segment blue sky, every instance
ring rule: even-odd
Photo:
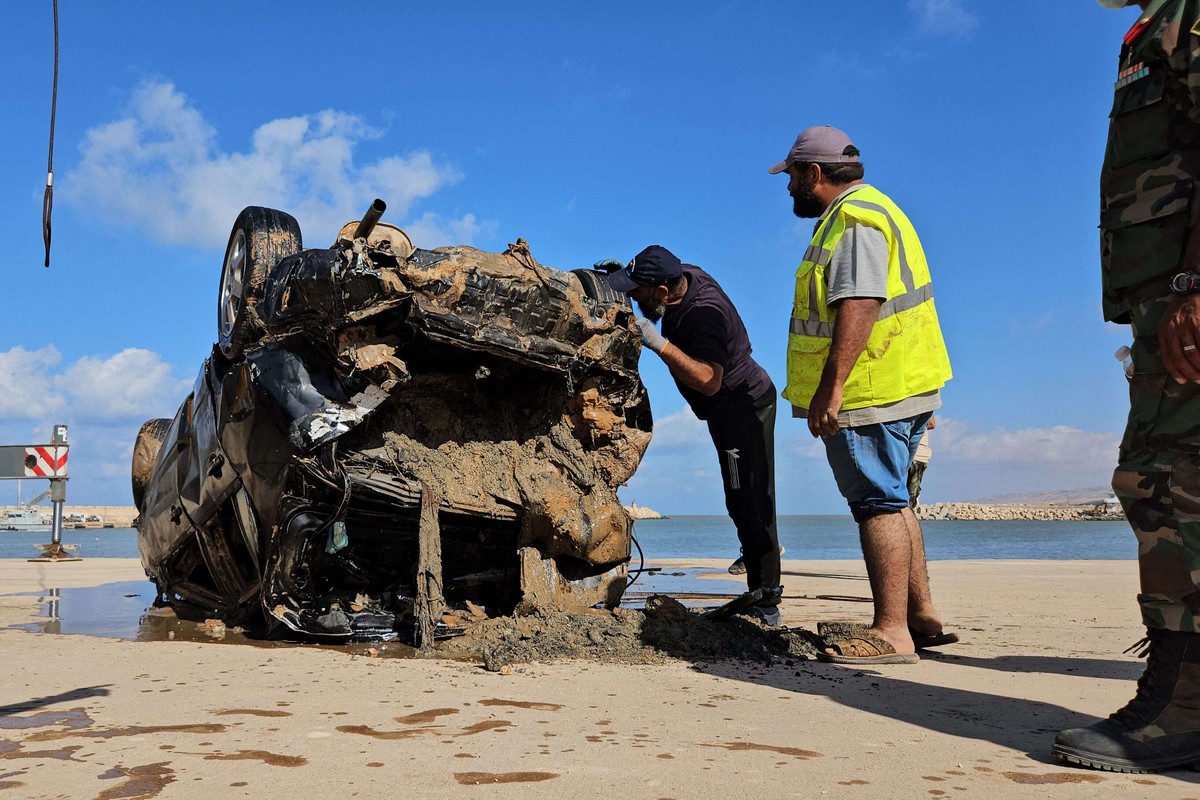
[[[50,1],[15,0],[0,7],[0,67],[6,79],[0,114],[5,167],[0,185],[0,230],[7,249],[0,328],[0,443],[43,441],[55,421],[72,426],[70,503],[129,503],[128,465],[134,433],[145,418],[173,415],[214,341],[217,280],[229,226],[244,205],[271,205],[295,214],[311,246],[324,246],[377,195],[420,245],[469,244],[496,251],[523,235],[540,262],[567,270],[660,243],[715,275],[740,308],[759,359],[781,388],[793,276],[812,224],[792,217],[785,177],[766,174],[804,126],[829,123],[847,131],[862,151],[868,179],[904,207],[923,239],[956,378],[946,388],[924,500],[965,500],[1002,493],[1105,485],[1112,471],[1126,403],[1124,379],[1112,353],[1130,334],[1100,318],[1096,189],[1120,39],[1137,13],[1104,11],[1088,0],[896,0],[813,2],[335,4],[314,2],[100,3],[61,0],[53,265],[44,270],[40,220],[46,161],[53,48]],[[716,455],[658,360],[649,354],[642,364],[658,425],[647,459],[621,496],[674,514],[723,512]],[[780,513],[845,513],[819,444],[782,407],[777,428],[777,492]]]

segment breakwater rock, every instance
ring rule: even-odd
[[[1124,520],[1125,516],[1119,504],[1111,503],[1101,503],[1080,505],[990,504],[947,502],[918,505],[916,512],[917,517],[922,520],[1008,520],[1073,521]]]
[[[637,501],[632,501],[629,506],[625,506],[625,510],[633,520],[660,519],[665,519],[666,517],[658,512],[646,507],[638,506]]]

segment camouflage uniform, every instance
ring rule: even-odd
[[[1132,324],[1134,374],[1130,382],[1131,408],[1112,485],[1138,538],[1142,615],[1147,627],[1200,633],[1200,384],[1178,385],[1167,373],[1159,352],[1156,331],[1171,298],[1170,277],[1184,269],[1184,254],[1200,208],[1200,199],[1194,200],[1195,181],[1200,172],[1200,0],[1154,0],[1144,12],[1150,21],[1131,30],[1122,51],[1101,183],[1101,239],[1104,313],[1107,320]]]

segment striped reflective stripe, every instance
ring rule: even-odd
[[[880,319],[909,310],[927,301],[932,300],[932,283],[927,283],[883,303],[879,315]]]
[[[729,450],[724,451],[727,457],[727,465],[730,478],[730,488],[736,490],[741,488],[740,483],[740,478],[738,470],[739,452],[739,448],[734,448]]]
[[[836,216],[840,212],[841,206],[845,204],[848,197],[838,202],[830,211],[822,222],[824,226],[819,241],[814,245],[810,245],[805,252],[805,261],[811,261],[821,267],[827,266],[832,257],[832,250],[824,248],[824,246],[831,233]],[[817,295],[817,271],[813,270],[810,275],[809,294],[809,321],[815,324],[819,322],[819,312],[816,306],[815,299]]]
[[[831,208],[823,220],[824,228],[820,239],[817,243],[817,247],[823,249],[825,244],[832,232],[833,224],[843,205],[847,203],[852,195],[846,195]]]
[[[822,267],[827,266],[831,261],[832,251],[816,245],[810,245],[804,253],[803,260],[810,262]]]
[[[818,272],[814,269],[810,274],[809,297],[808,303],[809,307],[809,321],[815,322],[819,321],[819,310],[816,302],[818,286],[817,281]]]
[[[896,314],[913,309],[923,303],[932,300],[933,296],[931,282],[884,302],[881,306],[878,319],[881,320]],[[811,319],[803,320],[792,318],[790,322],[790,332],[795,335],[800,335],[818,338],[833,338],[834,322],[823,322],[818,319]]]
[[[834,323],[826,322],[822,322],[818,320],[800,320],[793,317],[790,322],[790,332],[795,335],[832,339],[834,327]]]
[[[911,269],[908,262],[904,243],[899,227],[887,209],[880,205],[866,201],[849,199],[846,204],[862,208],[882,214],[889,223],[893,236],[898,245],[900,264],[900,278],[907,291],[914,290],[914,281]]]

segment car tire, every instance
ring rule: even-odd
[[[132,484],[132,493],[135,506],[140,510],[161,446],[173,420],[160,418],[150,420],[142,425],[137,435],[133,452],[131,472]]]
[[[262,298],[267,277],[276,264],[285,257],[300,252],[302,248],[301,230],[295,218],[281,211],[251,205],[240,213],[232,229],[225,254],[218,294],[217,324],[219,349],[224,356],[233,361],[241,360],[246,345],[254,339],[256,333],[249,310]]]
[[[596,301],[610,304],[615,303],[630,304],[626,294],[614,291],[609,284],[607,274],[597,270],[587,269],[576,269],[571,272],[579,279],[585,295],[591,299]]]

